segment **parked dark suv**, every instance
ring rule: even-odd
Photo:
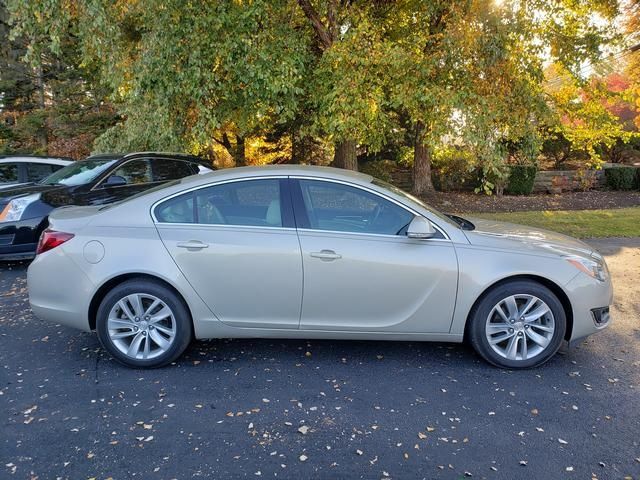
[[[40,234],[47,226],[49,213],[55,208],[68,205],[92,205],[109,203],[121,200],[168,181],[178,179],[192,175],[212,171],[213,167],[196,157],[181,154],[144,152],[145,153],[95,155],[81,161],[74,162],[50,175],[41,182],[0,189],[0,260],[11,260],[28,259],[34,256]]]

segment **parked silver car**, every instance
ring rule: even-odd
[[[236,168],[187,178],[110,206],[64,207],[50,215],[50,227],[41,237],[36,260],[29,266],[28,283],[31,306],[38,317],[87,331],[96,330],[102,345],[120,362],[133,367],[157,367],[176,360],[193,338],[259,337],[469,342],[484,359],[500,367],[522,368],[540,365],[554,355],[564,340],[574,342],[607,326],[613,290],[604,259],[589,246],[570,237],[517,225],[443,215],[411,196],[368,175],[321,167],[284,166]]]

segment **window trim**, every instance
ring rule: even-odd
[[[256,229],[283,230],[296,230],[295,218],[290,191],[290,186],[287,175],[268,175],[266,176],[261,176],[240,178],[224,180],[208,184],[200,185],[173,194],[156,201],[150,206],[150,215],[155,225],[170,226],[182,226],[202,228],[210,227],[225,228]],[[216,224],[185,223],[173,222],[163,222],[158,220],[155,212],[158,206],[163,203],[176,197],[193,193],[200,190],[230,183],[253,181],[257,180],[279,180],[281,208],[282,226],[244,225]]]
[[[375,190],[362,185],[342,180],[319,177],[299,175],[293,175],[288,178],[295,184],[291,189],[292,199],[297,224],[299,221],[299,217],[304,219],[310,227],[297,227],[298,231],[309,232],[366,236],[373,236],[398,239],[407,237],[402,235],[344,231],[315,229],[311,228],[302,196],[302,189],[299,180],[308,180],[339,184],[362,190],[388,201],[400,207],[415,216],[420,216],[428,219],[434,227],[442,236],[442,238],[432,238],[427,240],[432,241],[443,241],[452,242],[446,231],[433,221],[414,209],[390,197]]]

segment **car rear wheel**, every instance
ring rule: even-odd
[[[480,356],[496,366],[514,369],[536,367],[550,359],[559,349],[566,330],[566,315],[562,304],[551,290],[537,282],[525,280],[518,280],[501,284],[490,291],[483,297],[474,309],[471,315],[468,333],[471,344]]]
[[[192,325],[189,313],[180,297],[170,289],[160,283],[140,279],[125,282],[117,286],[106,295],[98,308],[96,326],[98,336],[102,345],[115,359],[128,366],[135,367],[160,367],[177,359],[184,351],[192,339]]]

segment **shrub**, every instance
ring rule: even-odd
[[[507,194],[518,195],[528,195],[532,192],[537,171],[537,167],[534,165],[512,165],[510,168],[510,174],[506,190]]]
[[[634,167],[613,167],[605,169],[605,177],[607,186],[613,190],[630,190],[636,187],[638,180],[638,169]]]
[[[435,188],[440,191],[463,190],[471,190],[478,186],[481,173],[479,173],[475,156],[470,150],[454,147],[442,147],[435,150],[432,160],[432,177]]]
[[[359,165],[359,170],[364,173],[389,183],[392,181],[392,172],[398,167],[397,163],[391,160],[372,160]]]

